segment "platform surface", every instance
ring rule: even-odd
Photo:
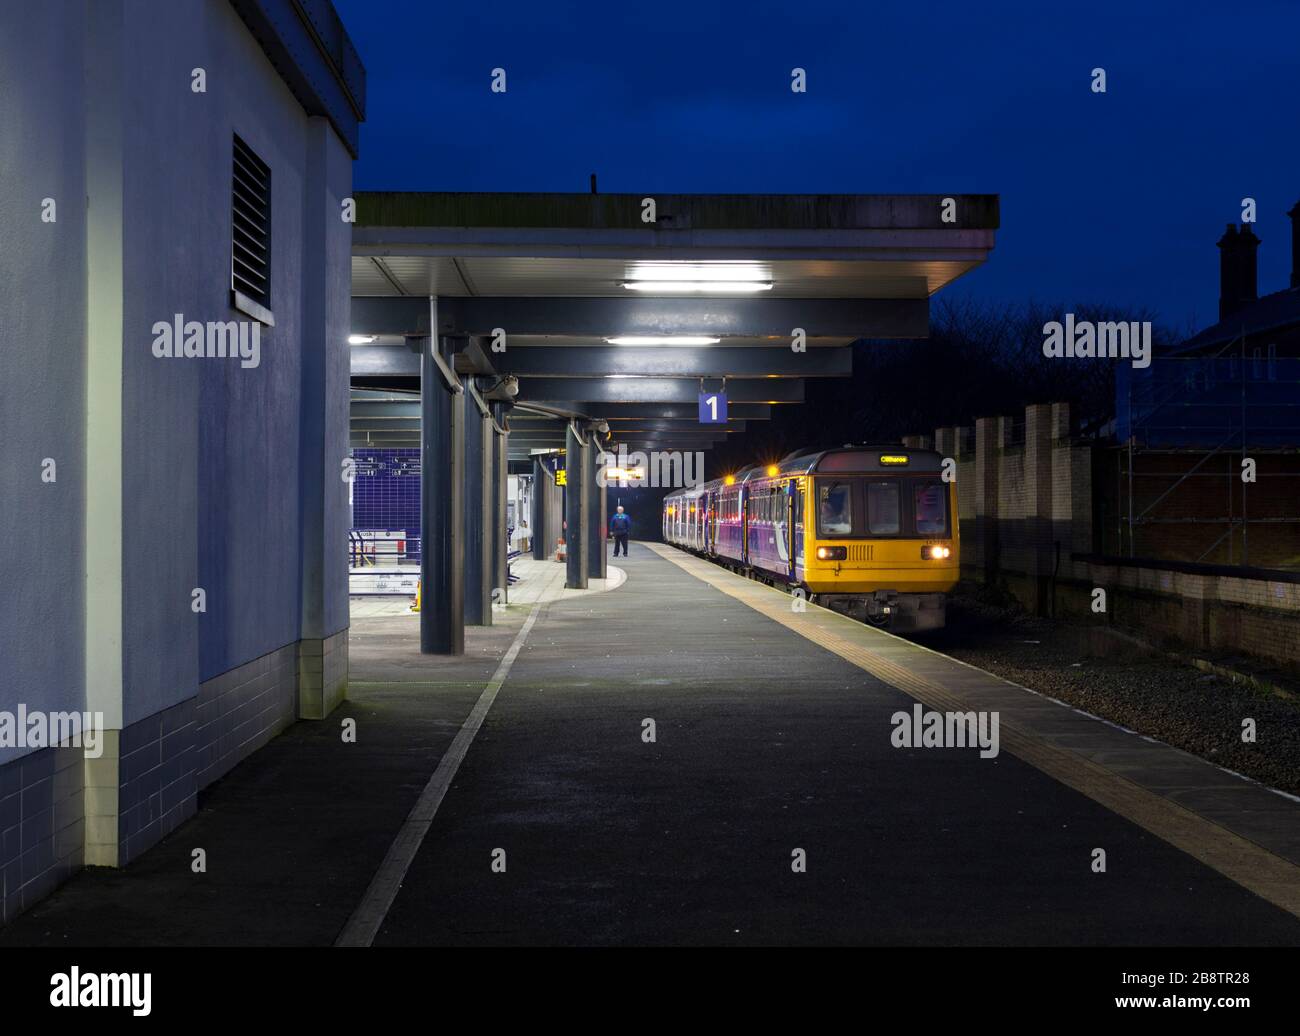
[[[605,592],[513,599],[494,627],[469,629],[463,659],[421,657],[409,615],[354,618],[350,700],[322,723],[300,723],[212,787],[195,818],[123,871],[84,873],[0,934],[0,943],[333,943],[356,916],[441,772],[446,790],[419,830],[373,933],[374,945],[627,944],[1144,945],[1300,945],[1297,853],[1300,803],[918,646],[815,607],[794,614],[788,597],[673,549],[633,544],[622,585]],[[928,708],[997,710],[1001,751],[893,747],[891,716],[920,702]],[[207,847],[210,873],[198,882],[188,869],[190,847]],[[338,724],[349,716],[358,722],[358,743],[340,744]],[[458,767],[447,766],[458,739],[465,750]]]

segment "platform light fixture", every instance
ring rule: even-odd
[[[773,289],[772,282],[744,281],[625,281],[622,285],[625,289],[644,292],[729,294],[736,293],[755,293]]]
[[[773,286],[769,270],[765,266],[746,262],[718,262],[714,263],[638,263],[631,268],[622,286],[628,290],[647,292],[682,293],[753,293],[770,290]]]
[[[721,341],[718,337],[681,335],[657,336],[623,335],[604,339],[609,344],[619,346],[703,346],[717,344]]]
[[[354,334],[348,336],[348,344],[352,346],[364,345],[372,343],[377,340],[377,335]]]

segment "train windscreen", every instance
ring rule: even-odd
[[[921,535],[944,535],[947,530],[947,518],[946,495],[943,484],[934,480],[916,481],[913,487],[915,524],[917,533]]]
[[[822,537],[880,538],[941,537],[949,535],[948,494],[946,485],[936,478],[899,476],[893,477],[863,476],[855,478],[824,478],[816,480],[817,532]]]
[[[818,522],[819,534],[823,536],[850,535],[853,531],[852,483],[848,481],[827,481],[818,485]]]

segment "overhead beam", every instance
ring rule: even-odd
[[[852,374],[852,349],[848,347],[822,347],[799,352],[780,347],[756,347],[740,348],[719,345],[706,347],[532,346],[510,349],[496,356],[499,371],[518,376],[553,377],[598,377],[614,374],[666,377],[819,377],[846,376]]]
[[[753,377],[821,377],[844,376],[852,374],[852,351],[850,347],[821,347],[799,352],[779,347],[718,347],[575,347],[537,346],[519,347],[494,356],[498,372],[524,377],[600,377],[616,374],[643,376],[692,378]],[[419,373],[420,355],[403,346],[395,345],[354,346],[350,352],[352,376],[414,377]],[[457,353],[457,372],[484,373],[469,360],[469,352]]]
[[[418,436],[420,431],[420,421],[372,421],[366,420],[360,421],[354,420],[349,423],[349,431],[354,435],[377,434],[392,434]]]
[[[701,442],[719,444],[727,440],[725,436],[697,434],[677,434],[665,432],[649,432],[644,434],[618,436],[615,441],[628,442],[652,440],[696,443]],[[518,445],[540,446],[547,445],[562,445],[565,440],[563,431],[558,435],[551,433],[527,433],[523,434],[511,432],[511,441]]]
[[[928,333],[928,299],[881,299],[628,297],[630,298],[549,297],[441,297],[437,306],[438,334],[490,336],[496,327],[511,335],[585,336],[699,334],[755,336],[788,336],[801,327],[808,338],[839,337],[925,338]],[[430,333],[428,299],[423,297],[352,297],[351,334],[426,336]]]
[[[420,418],[421,405],[419,401],[385,401],[353,400],[348,408],[351,418],[385,418],[389,419],[404,418]]]
[[[487,335],[500,326],[508,335],[609,336],[624,334],[665,335],[698,334],[758,336],[792,334],[794,328],[802,328],[807,337],[856,337],[924,338],[928,333],[928,299],[889,299],[677,298],[661,297],[619,298],[536,297],[516,298],[440,298],[438,309],[439,333]]]
[[[746,425],[745,421],[731,421],[724,425],[701,425],[693,419],[664,420],[654,419],[638,419],[614,423],[610,425],[611,432],[622,435],[652,431],[688,432],[701,431],[711,433],[721,432],[732,433],[744,432]],[[545,431],[553,429],[563,430],[563,423],[548,422],[511,417],[511,434],[533,431]],[[358,422],[353,421],[353,428],[357,428]]]
[[[350,347],[349,351],[351,376],[356,377],[405,377],[418,375],[420,369],[421,355],[402,345],[367,345]]]
[[[694,421],[698,420],[698,406],[693,399],[690,404],[679,404],[644,402],[637,403],[599,402],[587,400],[550,401],[561,408],[587,414],[612,422],[645,418],[680,419]],[[741,403],[729,398],[728,413],[731,419],[767,420],[771,418],[771,406],[764,403]],[[516,416],[526,411],[516,409]]]
[[[523,401],[583,399],[596,403],[623,402],[696,403],[700,385],[691,380],[682,378],[612,378],[596,379],[531,378],[519,380],[519,398]],[[802,380],[795,378],[775,379],[745,379],[728,381],[726,387],[728,402],[798,403],[804,400],[804,388]],[[720,384],[707,385],[710,390],[720,389]]]

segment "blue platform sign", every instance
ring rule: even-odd
[[[727,411],[727,398],[724,391],[718,392],[700,392],[698,396],[699,418],[699,424],[724,424],[728,422]]]

